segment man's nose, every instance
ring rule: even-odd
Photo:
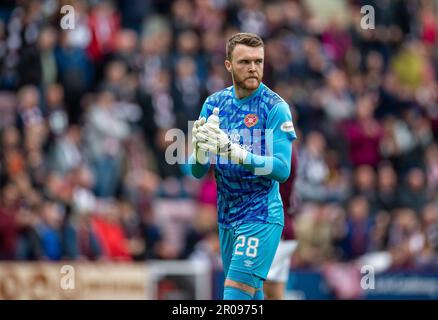
[[[249,66],[249,70],[251,71],[255,71],[256,70],[256,66],[255,62],[251,62]]]

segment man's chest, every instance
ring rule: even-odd
[[[228,102],[226,108],[220,108],[220,128],[224,130],[242,130],[250,132],[257,130],[261,130],[266,128],[267,119],[267,115],[266,108],[263,103],[258,101],[251,102],[253,103],[243,104],[239,105],[233,102]]]
[[[266,107],[261,102],[255,101],[252,103],[238,105],[231,102],[228,104],[227,108],[220,109],[219,117],[220,119],[220,128],[227,133],[232,143],[235,143],[240,145],[248,151],[257,154],[261,154],[264,149],[264,144],[267,122],[267,116]]]

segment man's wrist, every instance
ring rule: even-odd
[[[204,165],[208,163],[209,159],[208,151],[205,151],[197,147],[198,148],[195,148],[193,152],[193,156],[195,160],[195,162],[200,164]]]

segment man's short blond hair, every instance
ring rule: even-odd
[[[238,33],[234,35],[228,40],[226,47],[226,59],[230,61],[231,61],[232,53],[234,49],[237,44],[241,44],[252,47],[263,47],[264,45],[263,41],[258,35],[251,33]]]

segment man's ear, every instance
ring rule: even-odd
[[[232,71],[232,65],[230,61],[229,60],[225,60],[224,65],[225,63],[225,67],[229,73],[230,72]]]

